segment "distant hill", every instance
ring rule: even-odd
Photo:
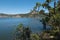
[[[40,17],[45,15],[41,14],[37,14],[37,12],[33,11],[34,12],[23,14],[10,14],[0,13],[0,17]]]
[[[29,15],[30,14],[10,14],[0,13],[0,17],[25,17]]]

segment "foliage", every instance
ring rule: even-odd
[[[53,1],[51,0],[47,0],[41,5],[38,1],[36,4],[33,9],[34,12],[35,10],[36,12],[37,8],[39,13],[44,13],[46,11],[42,10],[39,11],[40,6],[41,6],[46,9],[48,9],[49,13],[49,16],[46,16],[44,19],[44,20],[47,24],[51,26],[51,30],[47,31],[49,30],[45,31],[47,30],[43,31],[42,36],[44,34],[45,35],[49,35],[47,36],[53,35],[54,36],[56,32],[60,32],[60,13],[59,15],[60,7],[60,0],[57,4],[57,6],[55,3],[57,2],[53,0],[54,1],[54,7],[52,8],[49,4]],[[27,28],[24,28],[23,24],[20,24],[18,28],[17,28],[20,32],[19,38],[22,40],[25,39],[26,39],[26,33],[27,29],[26,31]],[[40,40],[40,35],[34,33],[30,33],[30,40]],[[29,33],[31,31],[28,27],[28,30],[30,30]],[[22,33],[21,31],[22,29]],[[56,5],[56,6],[55,7],[55,5]],[[55,13],[56,13],[56,14],[55,15]],[[21,36],[20,37],[20,35],[21,35]],[[43,39],[43,36],[42,37]],[[22,38],[23,39],[21,39],[21,38]]]
[[[22,25],[24,24],[19,24],[16,32],[17,33],[16,36],[16,40],[25,40],[31,37],[29,37],[30,35],[31,29],[30,31],[29,27],[26,27],[26,28]]]
[[[40,38],[38,34],[31,34],[31,39],[34,40],[40,40]]]
[[[19,30],[15,31],[17,32],[16,36],[16,40],[28,40],[26,39],[31,40],[40,40],[40,38],[38,34],[31,33],[31,31],[29,27],[23,28],[24,27],[23,24],[20,24],[18,27]],[[30,30],[29,33],[30,31],[30,38],[28,39],[27,35],[29,34],[25,32],[29,32],[27,31]],[[21,32],[21,30],[22,30],[22,31]]]
[[[49,23],[55,27],[57,26],[58,28],[60,25],[60,14],[55,14],[57,15],[53,15],[49,21]]]
[[[38,2],[36,2],[36,4],[33,9],[33,11],[37,11],[39,12],[39,11],[41,4]],[[37,10],[37,9],[38,9],[39,10]]]
[[[44,10],[40,10],[39,13],[40,14],[44,14],[45,11]]]
[[[23,24],[19,24],[17,28],[17,30],[22,31],[23,27]]]

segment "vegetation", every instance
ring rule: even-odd
[[[29,28],[25,28],[23,26],[19,26],[18,30],[20,30],[20,35],[19,35],[19,38],[20,40],[60,40],[59,36],[60,37],[60,0],[58,0],[58,2],[56,3],[56,0],[46,0],[43,4],[41,4],[39,2],[36,3],[36,6],[33,8],[33,11],[36,11],[38,9],[39,15],[40,13],[45,14],[46,17],[45,18],[44,17],[42,21],[43,22],[43,26],[45,27],[45,30],[42,32],[38,34],[37,33],[32,33],[31,30]],[[39,11],[40,6],[42,6],[43,8],[48,9],[49,12],[48,15],[44,13],[44,10],[41,10]],[[48,24],[51,28],[50,30],[46,30],[46,25]],[[54,2],[54,7],[51,7],[50,4],[51,2]],[[28,32],[29,31],[29,33],[27,34],[26,32]],[[26,36],[30,36],[26,38]],[[23,30],[22,33],[21,30]],[[20,36],[20,35],[22,35]],[[23,35],[25,35],[23,36]],[[22,38],[23,37],[23,38]]]

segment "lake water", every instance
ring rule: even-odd
[[[42,24],[38,19],[34,18],[0,18],[0,40],[12,40],[13,39],[13,35],[18,25],[18,24],[23,23],[25,27],[26,26],[29,26],[33,32],[40,32],[42,30],[43,26]]]

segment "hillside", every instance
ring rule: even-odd
[[[0,13],[0,17],[43,17],[45,15],[41,14],[37,14],[36,12],[30,12],[32,13],[20,14],[10,14]]]

